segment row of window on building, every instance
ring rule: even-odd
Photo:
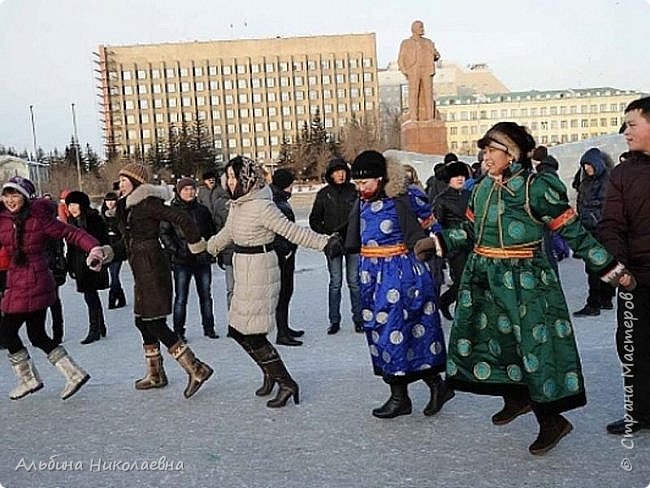
[[[587,119],[555,120],[547,121],[518,121],[533,131],[543,131],[574,128],[618,128],[622,121],[617,117],[611,117],[613,118]],[[459,127],[454,126],[449,128],[449,135],[474,135],[480,133],[476,125],[464,125]]]
[[[192,67],[173,67],[145,69],[125,70],[121,71],[121,79],[125,81],[137,79],[160,79],[164,74],[164,78],[187,77],[192,76],[200,77],[207,73],[208,76],[214,76],[252,73],[295,72],[308,71],[316,71],[320,65],[320,70],[343,69],[373,68],[373,58],[365,58],[335,59],[328,59],[290,62],[286,61],[267,63],[243,63],[216,65],[211,65],[207,67],[196,66]],[[120,80],[119,71],[109,71],[109,80]]]
[[[251,103],[273,103],[279,101],[283,102],[310,100],[319,100],[321,96],[320,90],[310,90],[306,92],[301,90],[291,92],[283,90],[279,95],[273,92],[263,93],[254,93],[250,95],[246,93],[241,93],[237,95],[227,94],[222,97],[218,95],[186,97],[180,98],[181,106],[203,106],[209,103],[214,106],[220,105],[222,100],[227,105],[233,105],[236,101],[241,105]],[[347,90],[343,88],[335,90],[322,90],[322,98],[327,101],[335,97],[340,99],[346,99],[346,93],[350,98],[373,97],[375,92],[373,87],[366,87],[362,90],[354,88]],[[124,100],[124,110],[146,110],[150,108],[150,100],[145,98]],[[164,99],[160,98],[153,99],[153,108],[176,107],[179,100],[174,97]],[[121,107],[120,102],[114,101],[111,105],[112,111],[119,111]]]
[[[605,103],[601,104],[561,106],[556,106],[533,108],[516,108],[495,110],[453,111],[445,112],[443,115],[446,121],[467,120],[481,120],[485,119],[492,120],[511,118],[520,118],[542,116],[551,116],[573,114],[619,113],[625,111],[626,103]]]
[[[222,86],[224,90],[244,89],[251,88],[255,89],[264,88],[287,87],[291,86],[300,87],[305,86],[305,80],[308,86],[330,85],[334,82],[339,85],[345,84],[347,79],[350,84],[359,84],[362,79],[364,83],[371,83],[374,78],[373,73],[369,72],[364,73],[338,74],[334,76],[324,75],[320,77],[310,76],[305,79],[301,76],[288,77],[282,76],[276,79],[272,77],[264,78],[254,78],[250,80],[242,78],[235,80],[218,80],[187,82],[182,82],[178,84],[174,82],[130,85],[122,85],[121,90],[125,96],[136,94],[146,94],[150,91],[154,93],[175,93],[178,89],[182,92],[201,92],[209,90],[220,90]],[[120,86],[113,84],[110,89],[111,96],[120,94]]]
[[[213,120],[230,119],[244,119],[251,118],[276,117],[280,114],[284,117],[297,117],[304,116],[309,110],[310,116],[322,111],[325,115],[333,113],[347,113],[348,109],[352,112],[359,112],[363,109],[367,111],[373,111],[375,106],[374,102],[350,102],[352,103],[324,104],[322,108],[318,105],[298,105],[294,107],[286,105],[279,107],[258,107],[251,109],[247,108],[205,111],[199,110],[192,112],[183,112],[181,116],[180,112],[158,112],[151,115],[145,112],[137,114],[126,114],[125,121],[127,125],[156,123],[154,124],[174,123],[179,121],[182,116],[184,121],[199,120],[207,120],[209,114]],[[112,118],[115,125],[123,124],[121,115],[117,115]],[[169,108],[177,108],[176,100],[171,98]],[[186,104],[182,103],[182,107],[190,107],[191,103]]]

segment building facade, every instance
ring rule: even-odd
[[[377,116],[379,98],[376,59],[375,34],[342,35],[121,46],[100,46],[97,54],[104,140],[106,152],[128,156],[143,155],[166,143],[172,131],[176,131],[184,123],[198,123],[205,128],[216,151],[218,161],[226,161],[239,153],[265,163],[277,160],[283,139],[292,140],[305,122],[309,122],[317,111],[327,131],[335,134],[350,121],[354,114]]]
[[[437,106],[447,128],[449,150],[461,154],[477,154],[476,142],[491,126],[500,121],[512,121],[527,126],[537,143],[550,146],[583,140],[599,136],[617,133],[623,121],[623,111],[629,102],[644,96],[641,92],[630,90],[621,90],[607,87],[586,89],[545,91],[511,92],[498,94],[438,97]]]

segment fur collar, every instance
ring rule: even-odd
[[[384,188],[387,197],[392,198],[402,194],[406,193],[407,189],[406,174],[404,167],[398,160],[392,157],[386,157],[386,172],[388,181]]]
[[[130,208],[140,203],[149,197],[154,197],[166,201],[172,198],[172,193],[168,186],[147,184],[142,184],[132,191],[126,198],[126,208]]]

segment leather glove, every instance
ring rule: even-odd
[[[86,262],[87,266],[93,271],[97,272],[101,271],[102,263],[105,257],[101,246],[97,246],[92,248],[89,253],[87,257]]]
[[[618,262],[615,266],[602,275],[601,275],[600,279],[611,286],[618,287],[620,281],[629,282],[627,286],[622,286],[627,291],[631,291],[635,289],[637,285],[636,280],[632,274],[622,263]]]
[[[329,238],[326,245],[323,250],[326,256],[330,258],[333,258],[341,256],[344,254],[344,248],[341,236],[337,233],[333,233]]]
[[[424,238],[417,241],[414,247],[414,251],[418,260],[423,261],[428,261],[436,255],[442,258],[442,248],[440,245],[436,236],[432,236],[430,237]]]

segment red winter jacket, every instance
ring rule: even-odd
[[[7,277],[7,285],[0,306],[3,313],[25,313],[44,309],[53,304],[56,298],[56,287],[54,278],[49,268],[46,247],[49,238],[59,239],[65,238],[68,244],[76,246],[88,252],[100,243],[85,231],[57,220],[55,205],[48,199],[38,199],[31,202],[30,214],[24,224],[23,249],[26,255],[26,265],[17,267],[13,258],[16,251],[16,242],[14,224],[16,216],[0,204],[0,243],[11,257]]]

